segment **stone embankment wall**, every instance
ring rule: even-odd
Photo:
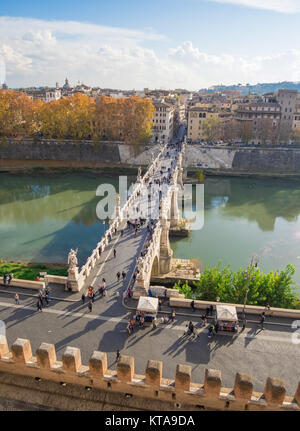
[[[147,165],[151,160],[151,152],[154,151],[154,156],[160,150],[157,144],[154,149],[143,151],[144,147],[137,148],[138,155],[136,155],[134,148],[121,142],[94,142],[90,141],[76,142],[69,140],[62,141],[44,140],[34,142],[31,140],[8,140],[5,142],[0,142],[0,159],[15,160],[50,160],[74,162],[125,164],[132,165],[144,164]]]
[[[6,160],[28,160],[78,162],[82,163],[105,164],[132,166],[146,165],[150,164],[152,152],[155,158],[160,149],[158,145],[146,149],[142,146],[137,148],[136,154],[132,146],[119,142],[95,142],[87,141],[83,142],[43,140],[35,142],[30,140],[8,140],[0,143],[0,155],[1,165]],[[230,147],[216,147],[193,144],[187,144],[185,153],[184,168],[203,168],[219,174],[240,174],[247,173],[287,175],[300,175],[300,148],[280,148],[268,149]]]
[[[191,144],[187,146],[185,154],[185,167],[189,168],[196,167],[207,169],[221,170],[223,172],[240,172],[272,174],[300,174],[300,148],[293,148],[289,149],[285,148],[263,149],[239,148],[211,147]]]
[[[90,358],[88,366],[82,365],[80,348],[67,347],[62,356],[62,361],[57,361],[55,348],[53,344],[42,343],[33,356],[29,340],[18,338],[9,349],[6,338],[2,335],[0,339],[0,399],[13,400],[41,406],[41,408],[52,408],[66,410],[101,410],[105,409],[144,410],[195,410],[199,409],[218,410],[300,410],[300,383],[294,396],[287,396],[284,379],[268,377],[263,394],[254,391],[253,379],[251,375],[237,372],[233,388],[223,388],[221,370],[206,369],[203,383],[192,382],[191,365],[177,364],[175,380],[163,379],[163,362],[154,360],[148,360],[144,376],[135,374],[134,357],[122,355],[115,371],[107,368],[107,354],[95,350]]]

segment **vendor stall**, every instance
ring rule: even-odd
[[[145,321],[151,321],[156,317],[158,310],[159,303],[158,302],[158,298],[140,296],[137,308],[137,312],[142,312],[144,315]]]
[[[218,331],[237,332],[238,330],[238,319],[237,315],[236,308],[235,306],[223,305],[216,305],[217,323],[216,321],[217,325]]]

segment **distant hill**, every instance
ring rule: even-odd
[[[261,94],[278,91],[279,89],[283,89],[296,90],[300,93],[300,82],[294,82],[282,81],[284,82],[272,83],[260,83],[253,85],[248,84],[244,85],[239,84],[227,86],[223,85],[216,85],[211,87],[207,89],[202,89],[201,91],[205,90],[206,91],[211,92],[229,90],[235,90],[239,91],[244,95],[251,93]]]

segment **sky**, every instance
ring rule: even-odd
[[[111,88],[141,90],[145,88],[173,89],[180,88],[195,90],[221,84],[238,84],[286,81],[300,81],[300,0],[77,0],[15,0],[11,2],[2,1],[0,5],[0,83],[5,81],[10,88],[63,84],[67,76],[71,85],[81,82],[87,85]]]

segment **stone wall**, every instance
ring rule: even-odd
[[[108,369],[106,352],[93,351],[88,366],[82,364],[80,349],[67,346],[62,356],[62,361],[57,360],[55,346],[42,342],[34,357],[29,340],[18,338],[9,349],[6,338],[0,335],[0,399],[14,400],[18,403],[28,403],[28,405],[38,405],[42,408],[52,408],[66,410],[102,410],[106,409],[125,410],[155,410],[159,411],[179,409],[184,410],[192,409],[223,410],[279,410],[283,411],[300,410],[300,383],[294,396],[287,396],[284,380],[277,377],[268,377],[263,394],[254,391],[253,376],[237,372],[232,388],[223,388],[222,383],[222,375],[220,370],[206,369],[203,383],[192,382],[191,365],[178,364],[174,380],[163,379],[163,362],[149,359],[143,376],[135,374],[134,358],[130,356],[121,356],[116,371]]]
[[[207,169],[213,169],[227,171],[263,173],[278,174],[282,173],[295,174],[300,174],[300,149],[295,148],[289,149],[284,148],[264,149],[243,148],[207,147],[195,144],[187,145],[185,156],[185,168],[197,167]]]
[[[98,142],[94,143],[90,141],[80,142],[43,140],[35,142],[31,140],[9,140],[0,143],[0,160],[50,160],[71,162],[102,163],[122,164],[131,166],[146,165],[150,164],[152,151],[155,157],[159,151],[159,144],[146,149],[142,146],[138,148],[136,154],[132,146],[126,145],[121,142]],[[300,174],[300,149],[294,148],[257,149],[232,147],[219,147],[203,146],[196,144],[188,144],[186,147],[184,165],[186,169],[195,167],[231,173],[236,172],[271,174]]]
[[[73,161],[88,162],[119,163],[131,156],[131,150],[130,146],[114,142],[90,142],[56,141],[44,140],[35,142],[30,140],[11,140],[5,143],[1,142],[0,147],[0,159],[7,159],[42,160],[52,160]],[[120,146],[122,149],[120,152]]]

